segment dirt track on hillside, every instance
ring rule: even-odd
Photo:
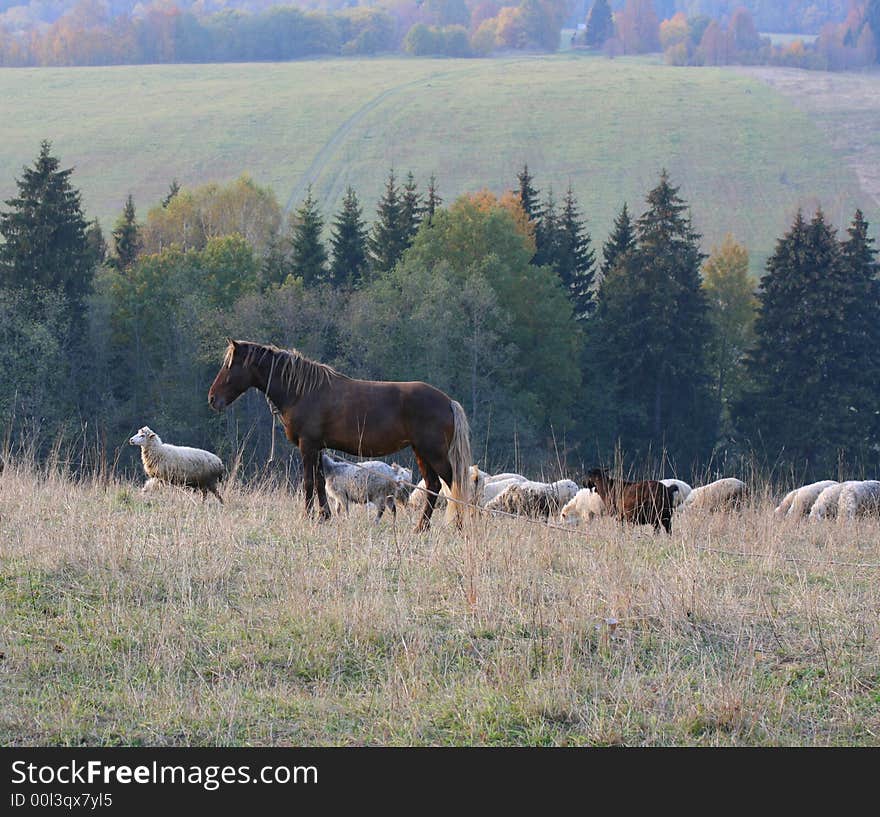
[[[864,191],[880,206],[880,71],[836,73],[772,67],[737,67],[737,71],[762,81],[785,95],[809,115],[829,138],[834,149],[854,170]]]

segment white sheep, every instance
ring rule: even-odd
[[[472,501],[480,507],[484,507],[490,502],[506,490],[512,485],[523,484],[522,481],[514,479],[509,479],[480,485],[476,483],[473,487]]]
[[[843,488],[859,481],[846,481],[830,485],[821,492],[811,507],[809,514],[809,519],[816,520],[830,519],[837,516],[840,495]]]
[[[480,507],[483,507],[512,484],[527,481],[517,475],[507,476],[503,479],[496,478],[474,465],[470,468],[471,496],[473,502]]]
[[[565,504],[560,513],[560,519],[561,523],[577,524],[582,520],[589,523],[593,518],[605,514],[605,504],[595,489],[582,488],[577,491],[575,496]]]
[[[577,494],[578,486],[573,481],[565,479],[552,483],[545,483],[529,481],[522,482],[514,481],[497,496],[486,504],[486,510],[499,510],[507,513],[531,516],[543,516],[546,520],[551,514],[555,515]]]
[[[499,474],[487,476],[486,481],[488,485],[495,482],[507,481],[512,480],[520,482],[527,482],[528,480],[526,477],[516,473],[510,472],[506,472]]]
[[[410,495],[406,505],[408,509],[420,513],[423,511],[427,494],[426,481],[422,478]],[[452,495],[446,483],[441,480],[441,487],[434,506],[436,510],[443,510],[447,504],[446,498]]]
[[[801,489],[797,488],[788,492],[774,511],[774,515],[778,518],[786,516],[797,493]]]
[[[837,484],[836,480],[823,480],[818,482],[813,483],[803,486],[795,491],[788,508],[786,512],[786,517],[798,519],[808,515],[817,500],[824,490]]]
[[[376,522],[380,520],[386,508],[396,513],[394,501],[400,488],[392,467],[380,462],[380,467],[365,467],[366,463],[352,463],[335,459],[323,452],[322,461],[327,496],[334,504],[334,509],[338,516],[344,509],[347,514],[351,503],[362,504],[373,503],[377,509]]]
[[[673,508],[677,507],[685,501],[693,489],[688,483],[677,479],[670,478],[660,480],[660,482],[668,487],[676,486],[678,489],[673,495]]]
[[[838,508],[838,521],[844,520],[849,521],[855,520],[857,516],[877,515],[880,510],[880,481],[874,480],[851,482],[845,484],[839,495]]]
[[[206,450],[163,443],[160,437],[146,425],[130,438],[130,444],[141,448],[141,457],[144,469],[148,479],[141,491],[147,492],[159,484],[165,483],[200,490],[204,501],[209,491],[215,495],[222,504],[223,500],[217,487],[218,482],[222,480],[225,470],[223,463],[216,455]]]
[[[746,486],[744,482],[736,478],[723,478],[701,487],[693,488],[681,506],[682,510],[689,509],[714,511],[739,506],[744,498]]]

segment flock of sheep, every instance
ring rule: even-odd
[[[550,483],[534,481],[515,473],[490,474],[474,465],[470,470],[470,502],[486,511],[559,520],[567,525],[587,521],[610,512],[595,488],[580,488],[573,480],[565,479]],[[336,459],[325,453],[322,459],[327,495],[336,513],[348,512],[352,504],[373,505],[376,510],[376,521],[380,520],[386,508],[395,514],[398,505],[416,511],[424,506],[425,480],[414,486],[412,471],[399,465],[378,461],[353,463]],[[148,479],[143,489],[146,493],[164,482],[201,491],[204,500],[210,491],[223,503],[218,484],[226,473],[222,461],[213,453],[200,449],[166,444],[150,427],[143,427],[129,440],[130,444],[140,447],[143,466]],[[668,479],[660,482],[673,489],[673,506],[714,510],[729,506],[741,500],[745,489],[744,482],[728,477],[694,489],[682,480]],[[447,505],[448,487],[443,485],[436,507],[441,508]],[[789,506],[802,507],[794,501],[795,491],[786,498]]]
[[[550,483],[534,481],[515,473],[490,474],[474,465],[470,470],[470,502],[486,511],[558,520],[565,524],[578,524],[612,512],[594,487],[579,487],[573,480],[565,479]],[[324,453],[322,460],[328,498],[336,513],[348,512],[352,504],[373,504],[378,522],[386,509],[396,514],[397,505],[417,510],[424,506],[425,481],[414,486],[412,471],[399,465],[376,461],[353,463],[336,459]],[[166,444],[148,427],[142,427],[130,440],[131,445],[141,446],[142,463],[148,479],[143,490],[147,492],[163,482],[202,491],[203,500],[210,491],[223,503],[218,484],[226,473],[222,461],[213,453],[200,449]],[[880,512],[880,480],[845,481],[821,480],[790,491],[774,511],[777,518],[843,519],[852,520],[859,516]],[[740,479],[726,478],[695,488],[680,480],[666,479],[658,481],[670,489],[673,509],[717,510],[734,506],[743,500],[746,486]],[[437,502],[438,509],[447,505],[448,489],[444,484]]]
[[[796,519],[806,517],[816,520],[828,519],[836,517],[841,520],[854,520],[856,517],[880,512],[880,480],[856,480],[840,482],[832,480],[824,480],[806,485],[789,492],[775,510],[775,515],[779,518],[792,518]]]

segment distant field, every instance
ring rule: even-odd
[[[404,513],[374,525],[363,510],[322,525],[302,518],[302,497],[279,490],[227,487],[224,507],[169,489],[145,503],[131,483],[92,484],[8,464],[0,480],[0,745],[806,745],[878,745],[880,738],[879,522],[875,519],[853,523],[776,521],[768,498],[760,495],[743,513],[676,515],[672,538],[643,528],[626,530],[605,517],[575,535],[514,519],[480,519],[460,535],[438,523],[428,535],[414,535]]]
[[[32,163],[42,138],[50,139],[65,165],[74,165],[87,212],[110,227],[130,191],[142,215],[164,195],[173,176],[186,185],[232,179],[244,171],[273,188],[282,204],[296,205],[310,180],[328,215],[336,211],[347,184],[357,188],[370,218],[392,164],[400,174],[412,169],[422,186],[433,171],[444,199],[485,186],[499,192],[514,186],[517,172],[527,161],[542,191],[551,186],[560,198],[571,181],[599,246],[624,200],[637,212],[664,165],[690,204],[707,250],[729,230],[751,249],[756,271],[801,204],[809,209],[821,203],[833,220],[848,219],[857,205],[875,222],[877,205],[861,191],[856,173],[839,159],[845,153],[787,96],[755,78],[727,70],[671,68],[651,61],[603,58],[569,51],[551,56],[522,56],[485,60],[434,60],[422,59],[320,60],[278,64],[139,66],[101,68],[0,70],[2,138],[0,145],[0,197],[8,199],[23,165]]]

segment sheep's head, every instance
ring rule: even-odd
[[[161,441],[157,434],[148,427],[145,426],[138,430],[138,432],[129,439],[130,444],[136,446],[146,446]]]

